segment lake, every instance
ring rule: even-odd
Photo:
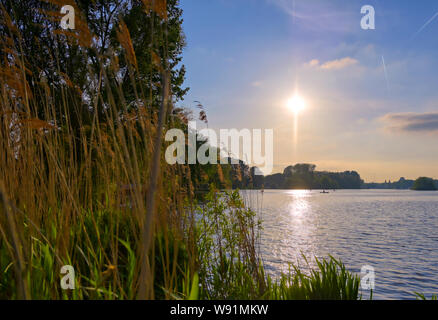
[[[272,276],[277,276],[283,271],[288,271],[288,263],[294,263],[303,267],[307,266],[301,254],[307,257],[325,257],[331,255],[342,260],[349,270],[360,274],[361,266],[368,265],[375,269],[375,289],[373,295],[373,299],[415,299],[414,291],[428,295],[438,294],[438,192],[421,192],[402,190],[344,190],[332,191],[328,194],[322,194],[318,191],[282,190],[266,190],[263,194],[259,191],[242,191],[245,201],[262,216],[264,229],[261,236],[261,251],[266,269]],[[369,291],[362,291],[364,298],[369,298]]]

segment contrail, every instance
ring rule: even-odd
[[[384,57],[382,54],[382,62],[384,70],[385,78],[386,80],[387,90],[389,94],[389,85],[387,71],[385,62]]]
[[[414,35],[411,40],[413,39],[426,28],[429,24],[433,22],[433,19],[434,21],[437,16],[438,18],[438,12],[434,14],[434,16],[427,21]]]

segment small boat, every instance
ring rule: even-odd
[[[330,193],[324,190],[323,191],[319,193],[324,194],[328,194]]]

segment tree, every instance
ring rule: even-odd
[[[334,172],[325,172],[315,171],[316,166],[312,164],[297,164],[293,166],[288,166],[283,172],[283,174],[276,174],[264,177],[265,184],[265,188],[270,189],[279,189],[281,188],[290,189],[360,189],[364,183],[360,176],[356,171]]]
[[[155,109],[159,108],[161,97],[161,72],[165,64],[171,75],[171,90],[174,101],[182,100],[189,89],[183,87],[185,68],[181,63],[185,39],[182,27],[182,11],[179,7],[179,0],[165,0],[167,13],[166,31],[156,12],[146,8],[150,0],[78,0],[74,2],[77,23],[75,30],[67,31],[60,28],[61,17],[60,12],[62,1],[54,0],[0,0],[0,68],[10,67],[23,62],[27,71],[25,80],[28,86],[28,95],[32,96],[37,115],[41,118],[49,118],[46,111],[47,93],[46,87],[50,89],[50,99],[57,108],[56,117],[59,121],[64,118],[67,111],[70,115],[71,126],[75,128],[90,122],[95,112],[104,113],[107,101],[93,99],[98,91],[104,92],[103,96],[106,100],[108,92],[118,86],[122,87],[123,97],[114,94],[116,106],[123,99],[124,104],[136,107],[140,98],[149,97],[142,105]],[[60,101],[68,101],[69,110],[65,110]],[[136,61],[135,67],[130,66],[131,54]],[[134,52],[128,52],[131,44]],[[103,67],[107,77],[101,72]]]
[[[438,190],[433,179],[431,178],[423,177],[419,177],[414,183],[412,190],[419,191],[433,191]]]
[[[320,182],[320,187],[323,189],[329,189],[334,188],[334,182],[327,176],[323,176]]]

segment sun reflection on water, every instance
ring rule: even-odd
[[[265,262],[268,267],[267,272],[273,271],[272,275],[278,275],[278,271],[288,273],[290,263],[300,266],[304,272],[308,271],[306,262],[303,255],[311,260],[316,255],[318,246],[317,238],[318,220],[317,210],[315,202],[313,198],[320,194],[309,190],[287,190],[279,192],[273,192],[269,191],[265,192],[263,207],[263,224],[270,227],[262,230],[262,245],[261,249]],[[313,261],[308,262],[313,266]]]
[[[315,217],[312,210],[311,197],[314,196],[310,190],[291,190],[287,191],[288,199],[286,205],[288,214],[284,216],[285,229],[287,230],[287,235],[282,242],[284,246],[283,248],[279,248],[279,254],[277,257],[281,262],[281,268],[283,272],[287,272],[289,262],[290,263],[298,264],[305,270],[307,266],[303,258],[303,254],[310,259],[315,255],[316,251],[315,235],[316,229]]]
[[[302,220],[298,218],[302,218],[309,212],[311,208],[309,203],[308,198],[310,195],[310,191],[306,190],[295,190],[288,192],[292,198],[292,200],[289,205],[289,210],[290,214],[293,218],[297,218],[297,222]]]

